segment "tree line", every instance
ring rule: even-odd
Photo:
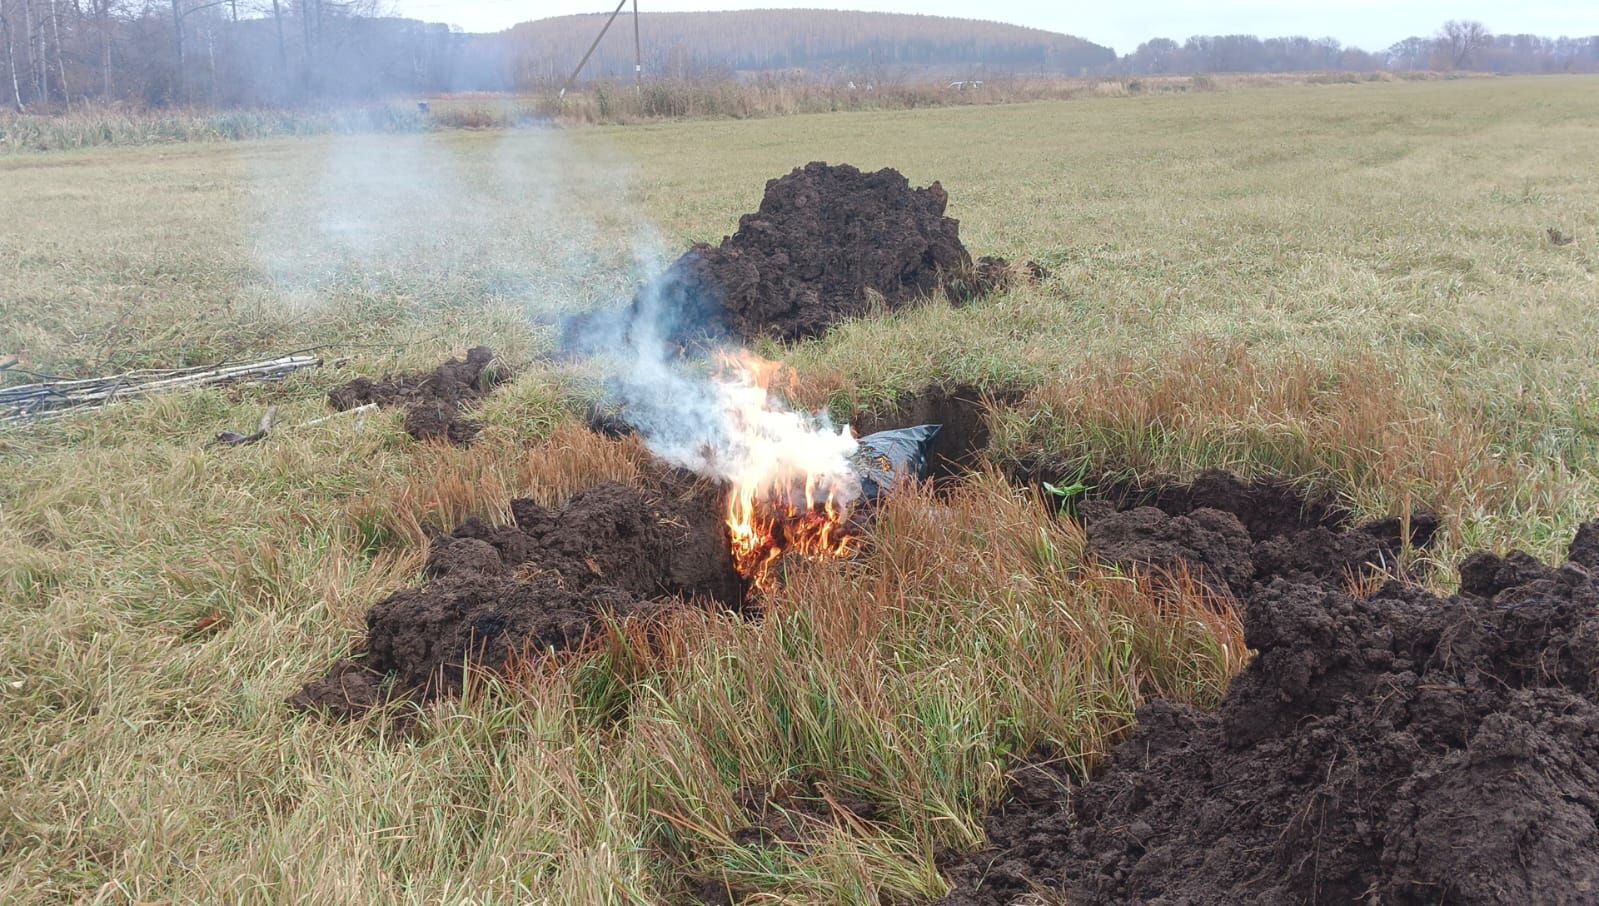
[[[88,102],[117,102],[143,106],[239,107],[371,98],[402,92],[440,90],[460,72],[461,36],[447,26],[377,15],[377,0],[0,0],[0,103],[18,110],[59,111]]]
[[[1434,35],[1409,37],[1375,53],[1342,45],[1337,39],[1294,37],[1261,39],[1251,35],[1194,36],[1181,43],[1164,37],[1146,41],[1118,61],[1119,73],[1137,75],[1236,72],[1266,73],[1306,71],[1477,71],[1518,73],[1599,72],[1599,36],[1550,38],[1527,34],[1495,35],[1481,22],[1453,20],[1444,24]]]
[[[226,108],[344,102],[410,94],[473,90],[539,90],[561,83],[605,22],[602,14],[532,21],[493,35],[468,35],[444,25],[380,15],[378,0],[0,0],[0,104],[21,111],[53,112],[88,103]],[[1067,76],[1415,69],[1511,72],[1599,72],[1599,37],[1569,38],[1493,34],[1479,22],[1449,21],[1434,35],[1409,38],[1373,53],[1326,38],[1231,35],[1151,39],[1124,56],[1080,38],[1006,24],[928,16],[800,10],[758,10],[722,13],[654,13],[643,16],[643,65],[647,77],[714,80],[754,73],[815,80],[903,80],[1010,76]],[[589,79],[631,78],[634,58],[632,24],[623,19],[600,43],[584,74]]]

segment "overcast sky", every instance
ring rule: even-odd
[[[1125,53],[1154,35],[1181,40],[1191,35],[1245,33],[1262,37],[1296,35],[1332,37],[1367,50],[1379,50],[1406,36],[1431,34],[1447,18],[1479,19],[1496,33],[1531,33],[1549,36],[1599,34],[1599,0],[1319,0],[1217,0],[1195,3],[1178,0],[1120,0],[1116,2],[1071,2],[1067,0],[889,0],[740,2],[725,0],[639,0],[640,12],[783,7],[857,9],[990,19],[1076,35]],[[469,31],[496,31],[527,20],[577,13],[610,11],[617,0],[389,0],[400,15],[457,25]]]

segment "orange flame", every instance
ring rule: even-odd
[[[769,386],[780,373],[780,365],[746,354],[725,357],[721,362],[728,387],[728,423],[742,438],[736,463],[724,463],[731,476],[726,518],[735,567],[757,590],[768,591],[775,585],[779,563],[789,554],[818,558],[846,558],[854,555],[860,542],[849,521],[852,500],[859,494],[858,480],[848,464],[847,451],[855,445],[850,433],[834,430],[823,420],[806,420],[772,399]]]
[[[775,585],[778,563],[789,553],[815,558],[849,558],[856,552],[859,540],[848,523],[848,508],[837,503],[831,494],[817,504],[814,494],[814,480],[805,480],[804,505],[797,505],[788,491],[773,487],[762,489],[748,484],[734,487],[729,496],[727,520],[735,566],[758,590],[768,591]]]

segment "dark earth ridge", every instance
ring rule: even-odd
[[[1445,599],[1398,580],[1357,595],[1350,580],[1364,569],[1387,570],[1401,540],[1399,519],[1348,528],[1334,510],[1300,501],[1295,520],[1289,497],[1213,473],[1186,487],[1161,489],[1127,511],[1084,512],[1091,546],[1105,559],[1156,567],[1180,562],[1232,591],[1241,602],[1247,642],[1259,654],[1231,686],[1215,714],[1160,700],[1142,707],[1133,733],[1086,782],[1051,764],[1015,770],[1013,796],[987,820],[989,848],[943,862],[954,888],[946,904],[1008,904],[1041,891],[1094,903],[1341,903],[1428,904],[1589,903],[1599,901],[1599,699],[1599,520],[1581,527],[1565,564],[1551,568],[1522,553],[1477,553],[1461,564],[1461,592]],[[1437,521],[1419,513],[1408,520],[1411,544],[1425,544]]]
[[[1033,262],[1015,266],[1001,258],[983,257],[975,263],[959,237],[959,221],[944,215],[949,197],[939,182],[917,189],[896,169],[865,172],[850,165],[812,162],[768,183],[758,209],[741,217],[737,230],[716,245],[696,244],[637,292],[627,307],[575,315],[562,322],[563,349],[576,356],[622,347],[646,334],[686,350],[722,343],[742,346],[762,335],[786,343],[819,336],[841,320],[923,304],[942,286],[955,305],[1049,277],[1047,270]]]
[[[733,565],[722,509],[723,487],[663,467],[646,490],[609,482],[579,492],[554,511],[522,498],[512,502],[513,524],[495,526],[474,518],[430,542],[424,586],[397,591],[368,611],[363,656],[341,661],[289,699],[292,707],[349,719],[396,697],[424,701],[461,691],[467,663],[490,672],[504,669],[512,660],[577,647],[600,630],[605,621],[650,617],[690,603],[741,609],[748,589]]]

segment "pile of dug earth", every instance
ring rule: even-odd
[[[1087,514],[1090,542],[1105,559],[1189,565],[1241,599],[1247,640],[1258,656],[1232,684],[1217,714],[1156,700],[1139,711],[1137,728],[1086,784],[1044,763],[1018,772],[1014,799],[988,821],[990,848],[944,866],[956,887],[946,904],[1022,902],[1042,891],[1083,903],[1278,904],[1283,903],[1482,904],[1599,902],[1599,563],[1599,522],[1582,527],[1564,564],[1549,567],[1522,553],[1472,555],[1460,567],[1460,593],[1443,599],[1405,582],[1351,583],[1363,571],[1392,561],[1402,526],[1394,521],[1349,529],[1328,510],[1309,506],[1300,522],[1283,522],[1278,492],[1214,475],[1188,488],[1152,495],[1150,507]],[[1411,524],[1414,544],[1424,542],[1430,521]]]
[[[642,289],[624,311],[591,313],[571,319],[564,327],[566,349],[579,354],[616,343],[615,329],[632,330],[644,323],[662,331],[662,339],[685,346],[700,342],[746,342],[760,336],[792,341],[820,335],[837,322],[881,309],[891,311],[927,302],[941,286],[956,305],[1021,283],[1036,283],[1049,273],[1032,261],[1016,267],[997,257],[972,258],[959,237],[959,221],[944,215],[949,197],[938,181],[919,189],[893,168],[866,173],[850,165],[814,162],[769,182],[757,211],[742,216],[737,231],[717,245],[697,244]]]
[[[645,464],[644,489],[605,484],[579,493],[553,512],[525,499],[513,503],[514,524],[493,526],[475,519],[431,540],[423,586],[397,592],[371,607],[356,655],[340,661],[289,700],[298,709],[349,719],[394,699],[423,702],[460,692],[466,668],[500,671],[516,660],[574,648],[595,635],[606,622],[648,618],[685,605],[744,610],[750,589],[734,567],[725,519],[727,486],[654,462]],[[569,349],[599,321],[623,330],[636,329],[646,315],[652,324],[670,323],[687,336],[737,343],[760,334],[790,340],[819,333],[842,318],[865,314],[874,296],[892,308],[924,302],[942,283],[960,298],[1003,287],[1011,270],[999,259],[972,260],[958,237],[958,222],[943,215],[948,198],[939,184],[916,189],[894,169],[865,173],[851,166],[814,163],[768,183],[763,202],[722,245],[693,247],[622,310],[575,319],[566,328]],[[489,349],[480,347],[429,372],[353,381],[330,392],[329,403],[338,410],[369,404],[404,407],[406,430],[417,439],[467,443],[478,433],[466,410],[490,392],[499,376]],[[611,434],[628,433],[626,423],[593,426]],[[910,423],[873,423],[872,432]]]
[[[397,592],[373,607],[366,616],[365,656],[341,661],[290,699],[291,707],[348,719],[398,697],[420,702],[461,692],[466,665],[500,671],[517,658],[536,657],[575,646],[596,633],[604,621],[651,617],[686,600],[699,600],[734,609],[741,608],[746,589],[733,564],[724,523],[723,488],[660,466],[649,477],[648,491],[607,482],[577,493],[555,511],[526,499],[512,501],[513,524],[493,526],[474,518],[431,542],[425,570],[430,580],[423,587]]]
[[[328,398],[329,406],[338,411],[345,411],[368,405],[403,408],[404,412],[404,430],[417,440],[443,440],[456,445],[470,444],[482,427],[464,416],[465,409],[484,398],[505,375],[492,367],[494,355],[488,347],[479,346],[469,350],[464,359],[447,361],[429,372],[388,376],[376,381],[365,378],[357,378],[330,391]]]

